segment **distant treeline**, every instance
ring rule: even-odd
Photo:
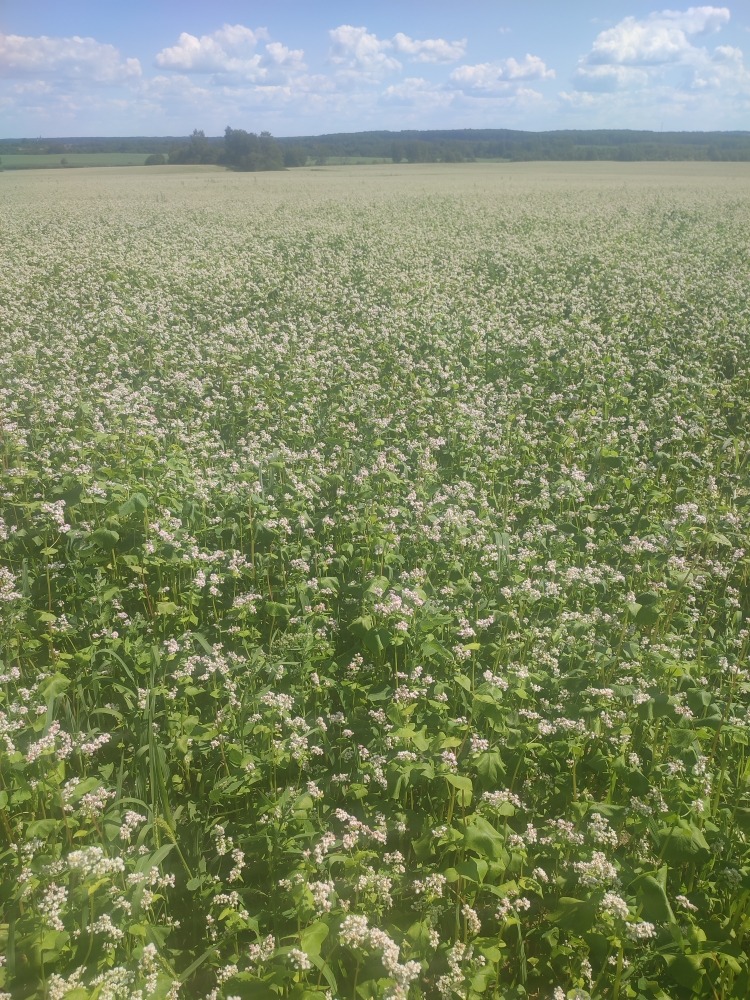
[[[150,163],[216,163],[238,170],[270,170],[340,160],[387,160],[393,162],[457,162],[489,159],[519,161],[544,160],[601,160],[634,161],[667,160],[750,161],[750,132],[659,132],[624,130],[577,130],[530,132],[503,129],[412,131],[375,131],[275,139],[269,132],[254,133],[228,127],[222,137],[208,137],[198,128],[188,137],[164,137],[13,139],[0,140],[0,154],[23,153],[65,154],[72,152],[101,153],[148,153]]]
[[[304,165],[307,161],[307,154],[293,144],[282,144],[265,131],[258,134],[227,126],[223,137],[207,137],[202,130],[197,129],[187,138],[171,137],[81,138],[0,140],[0,156],[19,154],[27,156],[39,155],[94,154],[147,154],[146,165],[178,164],[218,164],[234,170],[247,171],[283,170],[287,167]]]
[[[684,132],[658,133],[645,131],[609,130],[530,132],[497,129],[467,130],[346,133],[278,140],[283,148],[288,142],[305,151],[309,159],[319,161],[331,157],[386,158],[394,162],[455,162],[488,159],[520,161],[545,160],[750,160],[750,132]]]

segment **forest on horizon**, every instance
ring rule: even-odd
[[[342,158],[402,162],[460,162],[486,159],[517,161],[549,160],[684,161],[750,161],[750,132],[659,132],[635,130],[568,130],[536,132],[502,129],[373,131],[292,137],[273,137],[267,132],[255,133],[228,127],[223,136],[209,137],[196,128],[190,136],[12,138],[0,140],[0,155],[24,154],[113,153],[145,153],[153,163],[221,163],[241,169],[279,169],[313,163],[322,164]],[[262,155],[245,157],[243,166],[237,167],[231,157],[241,139],[245,150],[262,150]]]

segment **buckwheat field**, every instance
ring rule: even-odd
[[[750,417],[750,174],[745,164],[542,164],[344,167],[247,176],[196,167],[8,173],[0,176],[0,868],[0,996],[14,1000],[392,1000],[748,997],[750,993]]]

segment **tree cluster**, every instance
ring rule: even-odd
[[[283,155],[279,145],[269,132],[264,131],[259,135],[240,129],[233,129],[227,125],[224,137],[224,148],[222,162],[230,169],[240,171],[264,171],[284,169]]]
[[[171,149],[168,162],[174,164],[221,164],[232,170],[249,172],[258,171],[281,170],[287,167],[305,165],[307,154],[294,144],[281,145],[269,132],[264,131],[259,134],[227,126],[222,140],[208,139],[202,130],[195,129],[187,144]]]

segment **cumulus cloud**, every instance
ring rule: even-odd
[[[382,39],[362,26],[354,26],[346,24],[329,31],[331,42],[330,58],[333,63],[352,71],[373,75],[378,75],[401,70],[402,65],[393,52],[411,61],[426,63],[446,63],[455,61],[464,55],[467,43],[465,39],[457,41],[448,41],[444,39],[415,39],[400,32],[390,38]]]
[[[578,68],[575,79],[578,87],[587,91],[596,92],[610,92],[618,90],[647,86],[649,82],[649,73],[641,68],[618,65],[596,65]]]
[[[456,61],[464,56],[467,44],[467,39],[450,42],[443,39],[433,39],[417,40],[399,32],[392,39],[393,48],[399,53],[418,62],[441,63],[447,63]]]
[[[295,71],[303,71],[306,67],[304,61],[304,51],[300,49],[290,49],[281,43],[277,42],[272,42],[266,45],[265,49],[269,60],[276,65]]]
[[[547,67],[543,60],[537,56],[527,54],[521,62],[512,57],[503,60],[472,65],[464,65],[457,68],[450,74],[450,80],[454,85],[472,90],[490,92],[503,90],[514,84],[522,81],[551,79],[555,77],[555,71]]]
[[[259,40],[269,37],[265,29],[261,28],[254,31],[242,25],[226,25],[211,34],[198,37],[186,32],[181,32],[177,45],[161,50],[156,57],[156,65],[162,68],[187,72],[215,72],[245,70],[255,70],[260,59],[255,52]]]
[[[289,48],[277,41],[269,41],[269,34],[265,28],[252,29],[240,24],[226,25],[214,32],[198,37],[186,32],[181,33],[176,45],[163,49],[156,55],[155,64],[165,70],[197,74],[213,74],[219,77],[243,79],[249,82],[264,83],[278,82],[279,73],[299,72],[305,69],[303,50]]]
[[[365,28],[348,25],[342,25],[328,32],[332,42],[330,56],[334,64],[369,73],[376,73],[401,70],[400,62],[388,54],[392,43],[388,40],[382,40]]]
[[[387,105],[426,110],[432,110],[450,105],[453,95],[441,89],[426,79],[419,77],[407,77],[399,83],[387,87],[382,96],[382,102]]]
[[[743,87],[747,78],[741,51],[728,46],[717,46],[713,52],[699,42],[727,25],[731,13],[727,7],[701,6],[686,9],[656,11],[641,19],[628,17],[597,35],[590,51],[580,62],[574,77],[574,83],[578,90],[594,92],[646,88],[666,80],[677,71],[683,73],[681,87],[693,88],[716,87],[732,83]]]
[[[745,92],[750,97],[750,69],[745,64],[742,50],[734,46],[716,46],[710,58],[705,60],[695,68],[693,79],[693,86],[697,89],[722,89],[729,93]]]
[[[141,67],[137,58],[124,58],[113,45],[98,42],[94,38],[74,36],[70,37],[26,36],[0,34],[0,75],[11,78],[29,76],[45,78],[60,78],[110,84],[118,83],[140,77]]]
[[[717,31],[730,20],[730,11],[724,7],[692,7],[685,11],[664,10],[652,13],[642,20],[627,16],[614,27],[601,32],[595,40],[585,62],[592,64],[648,65],[678,62],[690,57],[695,48],[689,37],[696,35],[701,36]]]

